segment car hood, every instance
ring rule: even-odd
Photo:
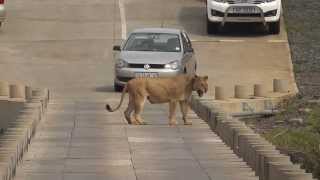
[[[139,51],[122,51],[120,54],[120,59],[122,59],[129,63],[138,64],[166,64],[176,60],[181,60],[182,54],[179,52],[151,52],[143,51],[145,52]]]

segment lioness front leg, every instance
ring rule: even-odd
[[[145,100],[145,98],[144,97],[136,96],[135,99],[135,103],[134,101],[135,107],[134,107],[135,109],[134,116],[136,124],[144,125],[146,124],[141,117],[141,114],[144,106]]]
[[[187,121],[187,114],[189,109],[189,105],[187,100],[181,100],[183,101],[179,101],[180,105],[180,109],[182,114],[182,118],[184,122],[185,125],[192,125],[192,122],[191,121]]]
[[[175,117],[176,107],[177,103],[176,101],[173,101],[169,102],[169,125],[172,126],[177,125],[177,123]]]

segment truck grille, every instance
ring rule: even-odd
[[[238,13],[230,13],[229,12],[228,17],[261,17],[261,14],[246,14],[240,13],[242,14]]]
[[[149,64],[151,69],[163,69],[164,67],[164,65],[162,64]],[[146,64],[129,64],[129,67],[132,68],[144,68],[144,65]]]
[[[260,4],[265,2],[265,0],[228,0],[226,1],[230,4],[244,4],[242,3],[251,4]]]

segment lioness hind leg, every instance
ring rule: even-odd
[[[145,98],[140,96],[135,96],[134,109],[134,114],[135,122],[136,120],[137,124],[144,125],[146,124],[141,117],[141,113],[142,113],[145,101]]]
[[[189,108],[189,106],[187,100],[182,100],[184,101],[179,101],[180,105],[180,109],[182,114],[182,118],[184,122],[185,125],[192,125],[192,122],[191,121],[187,121],[187,115]]]
[[[177,125],[176,119],[175,117],[176,107],[177,103],[174,101],[170,102],[169,103],[169,124],[170,126],[174,126]]]
[[[129,101],[128,106],[125,111],[124,114],[126,119],[129,124],[132,124],[131,114],[134,109],[134,103],[133,98],[130,94],[129,99]]]

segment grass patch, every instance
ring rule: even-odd
[[[263,133],[264,137],[275,145],[283,152],[287,153],[291,158],[294,163],[300,163],[304,169],[308,172],[312,172],[315,178],[320,179],[320,106],[314,105],[305,104],[305,107],[301,108],[301,104],[291,100],[290,103],[285,105],[284,111],[275,117],[275,119],[280,119],[287,123],[284,125],[280,126],[270,130],[270,131]],[[304,119],[303,121],[297,124],[290,121],[292,117]]]

